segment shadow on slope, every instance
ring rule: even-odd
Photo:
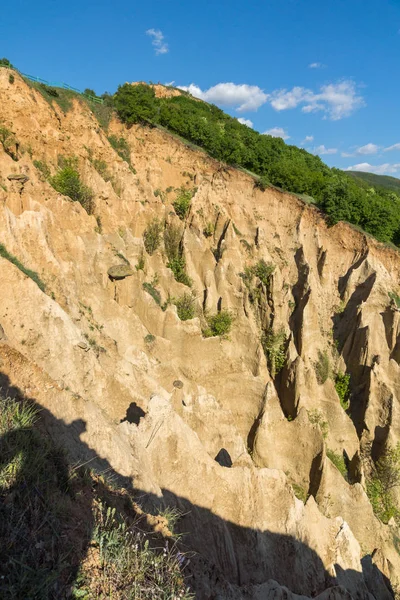
[[[44,600],[68,598],[99,598],[104,596],[80,593],[81,568],[89,552],[98,551],[94,534],[97,526],[95,502],[99,499],[110,506],[118,506],[129,519],[133,505],[127,492],[113,492],[98,478],[92,479],[89,488],[76,468],[75,476],[79,481],[71,481],[71,472],[62,451],[57,450],[46,434],[49,430],[58,443],[68,438],[68,446],[74,441],[76,453],[82,464],[87,464],[112,478],[114,483],[140,499],[147,509],[157,513],[160,507],[178,509],[180,517],[175,529],[183,534],[176,557],[180,564],[184,562],[186,582],[200,600],[212,600],[244,597],[255,598],[250,586],[273,580],[295,593],[314,597],[331,587],[340,584],[357,598],[371,600],[370,591],[377,600],[388,600],[393,597],[389,581],[372,562],[369,556],[363,558],[363,573],[342,569],[336,564],[337,578],[330,577],[317,553],[305,544],[289,536],[239,526],[165,489],[161,498],[134,488],[133,482],[117,473],[108,462],[97,455],[80,437],[86,427],[85,421],[77,420],[69,425],[58,419],[32,399],[25,397],[18,388],[11,386],[8,377],[0,373],[0,386],[3,396],[35,403],[40,411],[40,421],[33,426],[19,420],[0,437],[0,596],[6,600],[28,598]],[[121,598],[172,598],[176,595],[158,594],[159,588],[155,587],[148,595],[137,595],[133,588],[106,597]],[[322,598],[349,598],[344,589],[336,588]],[[285,592],[272,592],[272,588],[259,598],[292,597]],[[7,419],[7,404],[2,403],[2,420]],[[239,597],[236,586],[242,586]]]

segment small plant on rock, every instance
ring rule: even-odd
[[[337,373],[335,380],[335,388],[340,400],[341,407],[346,411],[348,410],[350,403],[350,375],[342,373]]]
[[[61,167],[57,174],[50,178],[49,180],[54,189],[63,195],[69,197],[72,201],[76,201],[80,203],[88,214],[93,214],[94,208],[94,194],[92,190],[81,181],[79,173],[77,169],[77,161],[74,157],[67,159],[63,157],[59,157],[59,164]]]
[[[330,361],[328,355],[326,351],[324,352],[318,351],[318,361],[314,365],[317,380],[320,385],[324,384],[327,380],[331,373]]]
[[[159,246],[161,242],[161,238],[162,226],[161,222],[155,218],[146,228],[143,235],[145,249],[148,254],[151,255],[156,251]]]
[[[266,358],[268,363],[268,367],[273,378],[279,373],[285,364],[286,356],[286,350],[285,350],[287,338],[282,326],[277,332],[270,328],[262,335],[261,341]]]
[[[224,309],[219,312],[213,315],[206,316],[206,320],[208,326],[203,332],[204,337],[215,337],[213,336],[227,337],[231,329],[233,321],[233,316],[230,310]]]
[[[181,297],[177,299],[173,299],[172,302],[177,308],[177,313],[179,318],[183,321],[193,319],[195,316],[195,300],[192,294],[184,293]]]
[[[317,409],[312,409],[307,411],[309,420],[311,424],[318,425],[321,431],[323,438],[326,439],[329,433],[329,427],[328,422],[324,420],[322,412]]]
[[[183,188],[179,188],[177,197],[173,203],[174,208],[176,213],[181,220],[185,219],[189,211],[191,200],[193,196],[193,192],[191,190],[187,190]]]
[[[330,449],[327,449],[326,454],[327,452],[327,456],[339,471],[343,477],[347,480],[348,476],[348,473],[345,461],[343,455],[340,454]]]

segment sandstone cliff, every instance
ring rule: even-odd
[[[84,460],[87,447],[130,480],[145,506],[174,505],[181,511],[182,548],[194,552],[187,570],[198,598],[295,598],[299,597],[387,599],[400,583],[399,529],[393,519],[386,526],[375,516],[365,490],[372,466],[388,444],[394,446],[400,438],[399,311],[389,295],[399,292],[400,255],[342,223],[329,229],[319,211],[291,195],[255,187],[253,177],[216,162],[163,131],[134,125],[128,129],[113,118],[105,132],[86,103],[76,100],[66,114],[17,76],[11,85],[6,69],[0,69],[0,125],[14,134],[0,149],[0,243],[27,268],[37,273],[45,285],[45,292],[8,258],[0,258],[0,370],[4,377],[66,424],[84,419],[86,431],[67,436],[48,425],[76,460]],[[82,179],[94,192],[94,214],[54,190],[37,164],[45,164],[54,176],[60,156],[77,158]],[[179,232],[179,248],[192,288],[176,281],[167,259],[163,240],[151,256],[146,252],[142,235],[155,218],[166,229]],[[229,335],[205,337],[206,317],[228,308],[234,320]],[[350,409],[343,408],[334,385],[335,374],[350,374]],[[193,293],[196,317],[182,322],[172,301]],[[192,195],[188,215],[181,220],[171,206],[182,188]],[[124,138],[129,148],[131,166],[118,155],[108,137]],[[122,265],[129,267],[122,278],[108,276],[110,267]],[[255,265],[273,265],[266,278],[257,276]],[[346,479],[331,459],[339,456],[347,471]],[[104,161],[108,172],[95,168]]]

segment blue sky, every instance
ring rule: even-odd
[[[140,2],[121,0],[71,0],[62,3],[51,0],[3,0],[0,14],[1,26],[0,54],[10,59],[20,70],[49,80],[64,81],[79,88],[92,87],[98,93],[113,92],[121,82],[142,80],[186,86],[195,94],[219,105],[232,115],[252,123],[255,130],[288,136],[287,142],[306,147],[332,166],[357,168],[400,177],[400,131],[399,116],[400,80],[398,73],[400,50],[400,0],[250,0],[246,2],[234,0],[149,0]]]

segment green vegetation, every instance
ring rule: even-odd
[[[143,253],[141,253],[141,254],[139,257],[138,262],[135,267],[135,268],[138,272],[140,270],[144,271],[145,263],[145,261]]]
[[[320,385],[324,384],[327,380],[331,373],[331,368],[329,358],[327,353],[325,350],[324,352],[318,351],[318,361],[314,365],[317,380]]]
[[[348,410],[350,403],[350,374],[337,373],[335,379],[335,388],[340,400],[341,407],[346,411]]]
[[[156,337],[152,334],[147,334],[144,338],[145,343],[149,345],[151,345],[156,341]]]
[[[81,467],[70,467],[63,452],[52,443],[40,422],[38,409],[29,401],[18,402],[0,395],[0,595],[3,600],[66,598],[80,599],[105,598],[135,598],[143,600],[165,600],[169,598],[192,599],[185,584],[182,563],[183,556],[178,551],[175,538],[168,538],[168,543],[148,527],[129,494],[112,486],[102,477]],[[164,511],[169,524],[174,525],[180,514],[173,507]]]
[[[20,262],[18,258],[8,252],[4,245],[0,243],[0,256],[15,265],[20,271],[33,280],[42,292],[46,292],[46,287],[44,283],[40,278],[37,272],[27,268]]]
[[[396,504],[393,490],[400,485],[400,443],[395,447],[387,447],[382,457],[379,459],[371,476],[367,481],[367,494],[369,498],[375,514],[380,520],[386,523],[393,517],[400,526],[400,510]]]
[[[176,299],[172,299],[172,303],[177,307],[177,313],[179,318],[183,321],[193,319],[195,316],[195,300],[192,294],[184,293],[181,297]]]
[[[59,156],[59,163],[61,167],[57,174],[50,178],[49,181],[55,190],[68,197],[73,201],[77,201],[81,204],[88,214],[93,214],[94,208],[94,196],[93,192],[89,187],[82,183],[77,167],[77,159],[73,157],[67,159]]]
[[[400,194],[377,185],[372,188],[359,177],[355,178],[335,168],[331,169],[317,157],[300,148],[286,144],[282,139],[260,134],[240,123],[215,106],[191,98],[188,94],[167,98],[156,98],[151,86],[125,84],[119,87],[114,97],[115,106],[121,120],[127,124],[140,123],[161,126],[203,149],[216,159],[248,170],[259,176],[254,184],[262,190],[272,185],[313,200],[328,216],[331,225],[343,220],[352,223],[385,242],[400,243]]]
[[[306,489],[305,489],[301,486],[295,483],[291,483],[295,496],[305,504],[308,498],[308,493]]]
[[[181,228],[170,223],[164,230],[164,244],[168,260],[167,267],[171,269],[177,281],[189,287],[192,285],[192,281],[186,272],[186,261],[183,255],[182,231]]]
[[[159,290],[158,290],[156,286],[158,285],[158,278],[157,274],[155,274],[151,282],[144,282],[143,284],[143,288],[147,293],[151,295],[151,296],[157,304],[161,307],[161,294]]]
[[[207,238],[213,236],[215,231],[215,226],[210,222],[208,222],[204,228],[203,231],[203,235]]]
[[[394,177],[383,175],[378,175],[373,173],[365,172],[361,172],[347,171],[346,173],[351,176],[357,180],[362,180],[365,184],[376,189],[381,189],[393,191],[399,195],[400,193],[400,179]]]
[[[53,107],[53,102],[56,102],[57,104],[63,112],[65,114],[72,109],[74,99],[80,101],[83,97],[77,92],[59,87],[53,87],[24,78],[25,83],[40,93],[47,102]]]
[[[10,61],[6,58],[2,58],[1,60],[0,58],[0,67],[4,67],[13,68],[13,66]]]
[[[348,474],[348,473],[345,461],[343,455],[340,454],[330,449],[327,449],[326,454],[327,452],[327,456],[339,471],[343,477],[347,480]]]
[[[312,409],[307,411],[309,420],[311,424],[318,425],[321,431],[323,438],[326,439],[329,433],[329,426],[328,422],[324,420],[322,412],[317,409]]]
[[[112,147],[122,159],[130,165],[131,165],[130,156],[130,149],[128,144],[124,137],[117,138],[116,136],[112,135],[107,138],[109,142]]]
[[[181,220],[185,219],[189,211],[191,200],[196,190],[193,191],[184,189],[183,187],[178,190],[178,194],[174,202],[172,203],[176,213]]]
[[[7,128],[3,126],[0,126],[0,142],[2,145],[5,152],[15,161],[17,161],[18,157],[16,149],[16,140],[14,134]]]
[[[145,249],[148,254],[151,255],[156,251],[159,246],[161,242],[162,225],[160,221],[156,218],[151,221],[151,222],[146,228],[143,235]]]
[[[203,330],[203,337],[210,337],[219,336],[225,338],[226,338],[230,331],[232,326],[233,320],[233,315],[228,309],[224,309],[219,312],[213,315],[206,315],[206,319],[208,327]]]
[[[45,161],[34,160],[33,163],[34,165],[40,172],[46,180],[50,178],[51,173],[49,167]]]
[[[397,294],[393,292],[389,292],[388,294],[390,299],[394,301],[398,309],[399,307],[400,309],[400,296]]]
[[[286,345],[287,337],[282,326],[277,332],[270,328],[262,335],[261,342],[267,361],[269,370],[273,379],[280,372],[284,365],[286,360]]]
[[[10,74],[9,77],[9,83],[12,84],[15,82],[15,78],[13,74]]]

